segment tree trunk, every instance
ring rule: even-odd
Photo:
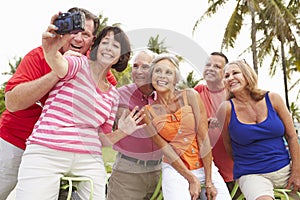
[[[285,55],[284,44],[284,40],[282,36],[280,43],[281,43],[281,53],[282,63],[282,67],[284,82],[284,87],[285,97],[286,105],[289,111],[290,111],[289,101],[288,94],[287,79],[286,64]]]
[[[253,6],[253,2],[252,0],[248,0],[249,9],[251,13],[251,45],[252,55],[253,63],[253,67],[255,71],[257,74],[258,75],[257,57],[256,40],[256,33],[257,31],[255,19],[255,12]]]

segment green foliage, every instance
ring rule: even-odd
[[[9,61],[10,71],[8,72],[3,72],[2,75],[10,75],[10,76],[14,74],[22,59],[21,57],[17,58],[18,57],[14,57],[13,60],[15,62]],[[8,82],[4,82],[1,86],[0,91],[0,115],[4,112],[5,108],[5,104],[4,93],[5,87],[7,83]]]
[[[187,79],[187,86],[191,88],[193,88],[198,84],[201,79],[197,80],[195,80],[194,73],[193,75],[194,71],[191,71],[188,75],[186,81]]]
[[[0,115],[4,112],[5,108],[4,92],[5,87],[3,83],[1,86],[0,93]]]
[[[105,17],[100,13],[98,16],[100,22],[99,27],[97,32],[97,36],[103,28],[107,26],[108,26],[108,17]],[[121,23],[115,23],[113,24],[111,25],[113,26],[121,26]]]
[[[107,173],[111,173],[112,171],[112,166],[115,160],[117,152],[116,151],[111,148],[113,147],[103,147],[102,150],[103,160],[105,164],[105,166]]]
[[[278,68],[283,70],[285,96],[287,106],[289,109],[288,88],[287,80],[291,78],[291,74],[293,71],[300,72],[300,52],[299,41],[300,25],[299,10],[300,2],[294,0],[284,1],[280,0],[276,1],[263,0],[259,1],[249,0],[245,1],[239,0],[236,3],[226,27],[221,46],[221,50],[224,48],[235,48],[235,42],[245,21],[246,17],[251,17],[251,45],[247,49],[252,52],[253,64],[254,69],[258,74],[258,62],[261,67],[266,60],[265,58],[270,58],[270,63],[266,63],[269,69],[269,75],[273,76]],[[225,0],[216,1],[214,0],[208,0],[209,7],[204,13],[196,22],[193,28],[193,33],[194,33],[198,25],[205,17],[209,17],[218,12],[218,9],[224,6],[229,1]],[[287,54],[284,49],[289,49]]]
[[[118,72],[114,70],[111,70],[117,81],[118,82],[116,87],[118,87],[129,84],[130,83],[132,83],[131,74],[131,67],[129,63],[128,66],[123,72]]]
[[[292,102],[290,106],[290,109],[292,116],[294,122],[300,122],[300,110],[299,106],[297,106],[295,102]]]
[[[97,32],[97,36],[101,30],[105,27],[107,26],[107,24],[108,18],[103,16],[104,15],[100,14],[98,16],[100,22],[98,31]]]
[[[177,86],[181,89],[189,88],[193,88],[202,80],[200,79],[196,80],[194,75],[194,71],[193,71],[189,72],[189,73],[186,79],[187,80],[184,80]]]
[[[150,37],[149,41],[147,47],[148,45],[148,49],[158,54],[165,53],[169,52],[167,51],[167,47],[164,46],[165,37],[160,43],[159,40],[159,35],[158,35],[154,38],[155,37]]]
[[[10,60],[9,62],[10,72],[3,72],[2,75],[13,75],[16,71],[16,70],[20,63],[22,59],[21,57],[15,57],[13,58],[14,62],[13,64]]]

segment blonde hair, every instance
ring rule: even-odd
[[[175,67],[175,79],[176,85],[180,80],[180,74],[179,65],[179,61],[177,57],[171,54],[167,53],[161,53],[163,54],[159,54],[152,60],[151,67],[151,77],[152,79],[152,74],[154,67],[154,65],[163,60],[167,60],[171,62]]]
[[[242,73],[244,77],[248,84],[246,88],[250,92],[250,96],[256,101],[263,99],[267,91],[263,90],[258,88],[258,78],[256,73],[249,65],[246,61],[242,60],[238,60],[230,62],[224,67],[231,65],[235,65],[238,66]],[[230,91],[228,99],[234,98],[235,96]]]

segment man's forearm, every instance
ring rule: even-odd
[[[106,134],[100,132],[99,135],[100,140],[103,146],[111,146],[113,145],[125,137],[128,136],[126,133],[118,129],[110,133]]]
[[[57,76],[52,72],[49,73],[35,80],[27,82],[22,83],[16,86],[10,91],[6,92],[5,97],[5,101],[6,109],[11,112],[15,112],[16,111],[25,109],[29,107],[35,103],[48,93],[58,81],[59,80]]]

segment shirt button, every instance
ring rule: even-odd
[[[195,153],[195,149],[193,147],[191,150],[192,153]]]
[[[176,121],[176,117],[173,113],[171,116],[172,121]]]
[[[182,134],[182,132],[180,128],[178,131],[178,134]]]
[[[189,140],[186,138],[182,139],[186,142]]]

